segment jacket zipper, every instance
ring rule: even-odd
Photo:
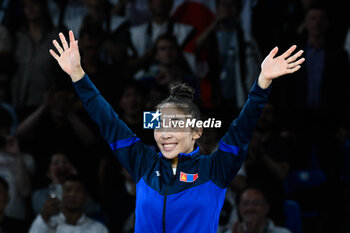
[[[166,187],[164,198],[163,207],[163,233],[166,233],[166,229],[165,220],[166,207],[167,195],[168,187]]]
[[[167,184],[165,191],[163,205],[163,223],[162,221],[163,227],[163,233],[166,233],[166,224],[165,220],[166,220],[165,218],[166,208],[167,194],[168,190],[168,186]],[[173,174],[172,183],[174,183],[175,182],[177,174],[178,174],[178,163],[176,167],[176,172],[174,176]]]

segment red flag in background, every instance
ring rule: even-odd
[[[172,17],[175,21],[191,25],[196,29],[196,34],[194,38],[189,42],[185,48],[185,52],[194,53],[194,48],[195,42],[198,36],[214,21],[215,17],[215,0],[175,0],[172,12]]]
[[[196,39],[198,38],[215,19],[215,12],[216,6],[215,0],[175,0],[174,3],[172,13],[172,19],[177,22],[191,25],[195,28],[196,32],[192,40],[185,46],[184,50],[184,54],[187,59],[192,67],[196,74],[200,79],[200,88],[202,103],[205,107],[212,107],[211,99],[212,93],[211,86],[207,78],[208,66],[206,61],[207,59],[207,55],[205,52],[201,54],[201,57],[195,58],[194,52]]]

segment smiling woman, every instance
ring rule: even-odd
[[[280,56],[275,57],[278,51],[277,47],[272,50],[261,65],[262,69],[258,80],[253,86],[245,106],[236,120],[232,123],[224,137],[220,141],[219,149],[209,155],[201,155],[195,144],[196,140],[201,136],[202,128],[192,127],[185,128],[181,131],[173,127],[156,129],[154,133],[155,139],[160,150],[158,154],[141,142],[118,116],[92,83],[80,65],[80,56],[77,42],[72,31],[69,32],[70,41],[69,45],[61,32],[60,36],[62,47],[57,41],[53,42],[59,54],[50,49],[51,55],[56,59],[63,70],[71,77],[74,86],[80,98],[91,117],[100,128],[100,132],[110,145],[114,154],[130,174],[137,185],[136,194],[136,215],[135,232],[157,233],[162,232],[184,232],[188,233],[207,232],[216,233],[218,225],[219,216],[224,200],[226,189],[237,173],[245,159],[251,135],[267,100],[272,80],[282,75],[297,71],[304,59],[297,59],[301,56],[302,50],[292,55],[297,46],[292,47]],[[189,115],[196,119],[200,119],[198,109],[192,101],[193,91],[182,85],[173,88],[168,98],[158,105],[158,110],[166,115]]]

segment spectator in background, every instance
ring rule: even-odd
[[[307,9],[305,20],[305,30],[298,43],[305,51],[306,64],[299,73],[289,80],[290,93],[286,92],[287,96],[290,96],[289,103],[284,106],[285,115],[289,117],[292,129],[296,139],[294,143],[293,154],[291,158],[291,172],[302,170],[311,171],[318,171],[325,179],[317,185],[295,190],[290,198],[293,198],[299,202],[303,213],[317,213],[307,218],[303,217],[303,231],[324,232],[334,231],[334,225],[338,225],[338,218],[333,213],[338,211],[335,204],[323,200],[338,200],[337,193],[329,190],[337,190],[339,182],[339,146],[336,136],[340,129],[346,127],[348,121],[346,111],[348,107],[349,93],[348,89],[350,73],[347,55],[340,43],[335,43],[333,34],[331,33],[332,24],[327,5],[323,3],[314,3]],[[329,217],[325,220],[327,213]]]
[[[294,41],[304,33],[305,29],[305,18],[308,8],[317,2],[319,2],[319,0],[299,0],[297,1],[289,1],[287,6],[286,4],[286,7],[288,7],[288,11],[286,15],[286,17],[283,22],[284,23],[283,27],[284,35],[284,41],[286,45],[292,41]]]
[[[14,218],[24,219],[27,215],[27,211],[25,199],[31,192],[31,186],[30,173],[33,174],[35,170],[35,164],[33,158],[28,154],[23,154],[20,150],[18,146],[17,139],[13,136],[9,135],[11,124],[11,117],[9,113],[5,110],[1,108],[0,116],[2,124],[5,122],[8,122],[0,128],[2,128],[0,138],[0,177],[6,180],[9,185],[8,191],[10,199],[6,207],[5,214],[10,217],[16,217]]]
[[[105,32],[110,32],[111,28],[110,22],[111,18],[111,10],[112,6],[108,0],[84,0],[85,5],[86,5],[88,10],[86,15],[84,16],[83,25],[85,20],[86,21],[97,23],[101,25]]]
[[[246,186],[246,172],[244,168],[244,166],[242,166],[240,170],[238,172],[236,176],[228,188],[226,194],[224,203],[220,214],[219,225],[217,233],[232,233],[232,229],[235,223],[239,220],[238,213],[237,195],[243,191]]]
[[[165,34],[171,34],[175,36],[180,47],[183,48],[185,44],[189,41],[190,36],[193,29],[191,25],[186,25],[174,22],[170,18],[170,11],[174,0],[148,0],[148,5],[153,17],[151,20],[140,25],[136,26],[130,28],[130,43],[129,56],[130,54],[129,69],[136,74],[136,78],[141,77],[148,69],[152,63],[154,43],[159,36]],[[137,74],[137,71],[142,71]]]
[[[66,28],[75,30],[78,34],[82,24],[84,16],[88,13],[88,9],[84,1],[85,0],[64,0],[60,1],[54,0],[48,0],[48,6],[51,19],[55,28],[59,28],[61,29]]]
[[[18,146],[17,139],[13,136],[6,134],[2,134],[0,137],[0,177],[3,177],[9,185],[9,190],[10,200],[6,208],[6,215],[12,217],[21,219],[25,219],[27,215],[27,208],[26,204],[25,199],[30,193],[31,189],[30,171],[33,175],[35,168],[35,164],[33,158],[28,154],[24,154],[20,151]],[[3,118],[5,114],[10,114],[3,109],[0,115]],[[10,128],[10,125],[7,126]]]
[[[196,97],[198,98],[199,95],[198,90],[198,83],[196,79],[192,74],[191,70],[183,56],[183,54],[180,47],[178,46],[176,37],[170,34],[164,34],[157,38],[154,44],[154,59],[157,63],[149,68],[149,72],[144,75],[140,80],[147,86],[149,90],[155,89],[155,86],[159,86],[166,89],[170,89],[171,85],[181,82],[187,84],[192,87],[196,90]]]
[[[36,215],[41,213],[43,209],[43,206],[47,205],[48,202],[52,202],[51,198],[52,199],[57,199],[59,204],[62,200],[62,186],[64,182],[68,176],[77,174],[75,167],[71,163],[68,158],[64,153],[57,152],[57,153],[52,154],[48,168],[47,173],[47,177],[51,180],[48,186],[44,188],[34,191],[32,195],[32,204],[33,210]],[[91,215],[95,214],[99,211],[99,207],[92,199],[88,194],[88,196],[84,208],[86,214]]]
[[[98,55],[100,59],[107,63],[111,65],[115,65],[126,64],[127,58],[128,31],[129,25],[125,18],[112,14],[112,10],[113,6],[108,0],[84,0],[88,9],[87,13],[84,17],[82,25],[80,30],[84,27],[88,26],[97,25],[102,28],[103,34],[103,42]],[[124,65],[119,66],[124,68]]]
[[[32,224],[29,233],[43,233],[66,232],[102,233],[107,233],[108,231],[106,227],[100,223],[86,216],[84,212],[84,208],[85,202],[88,196],[86,188],[81,178],[76,175],[72,175],[67,177],[67,178],[63,184],[62,197],[62,206],[60,207],[57,199],[51,199],[51,202],[46,203],[40,215],[38,215]]]
[[[93,128],[89,128],[87,125],[92,123],[84,121],[84,112],[79,112],[79,102],[75,99],[71,88],[68,83],[55,83],[50,89],[43,103],[29,116],[25,120],[19,124],[17,133],[22,151],[27,151],[34,155],[38,170],[35,187],[41,187],[45,182],[48,156],[55,152],[60,151],[65,151],[69,157],[73,164],[77,164],[77,169],[86,175],[94,176],[93,170],[94,162],[92,158],[93,154],[93,148],[96,141]],[[80,161],[86,161],[83,163]]]
[[[7,233],[26,233],[28,229],[27,230],[27,225],[25,222],[15,218],[10,217],[5,214],[5,209],[10,200],[9,191],[9,185],[6,181],[6,180],[1,177],[0,178],[0,232]]]
[[[64,74],[56,68],[58,68],[51,58],[46,54],[49,47],[49,43],[54,39],[54,32],[47,6],[47,2],[44,0],[23,0],[23,7],[25,18],[25,22],[23,26],[16,36],[15,55],[15,59],[17,63],[17,71],[12,82],[12,101],[13,105],[18,112],[20,119],[35,110],[35,108],[39,106],[49,85],[52,84],[57,77]]]
[[[252,136],[245,165],[247,176],[247,184],[260,187],[266,196],[270,205],[270,216],[277,225],[284,225],[284,203],[285,199],[284,188],[284,183],[289,171],[289,160],[291,156],[291,139],[288,137],[283,135],[277,126],[277,118],[274,106],[269,102],[265,107]]]
[[[133,26],[141,24],[151,19],[151,14],[148,5],[148,0],[135,0],[137,1],[131,0],[110,0],[111,3],[114,4],[112,11],[113,14],[119,15],[125,17],[129,23]]]
[[[106,224],[111,232],[121,232],[125,233],[129,231],[134,233],[134,218],[129,216],[134,216],[135,204],[135,183],[131,180],[129,175],[114,158],[113,155],[104,157],[100,162],[99,173],[99,181],[100,201],[103,213],[107,216],[107,222]]]
[[[241,217],[241,221],[236,223],[233,229],[233,233],[259,233],[263,232],[276,233],[291,233],[288,229],[282,227],[278,227],[274,225],[273,221],[267,217],[269,210],[269,205],[262,191],[258,189],[254,188],[248,188],[241,193],[239,200],[239,213]]]
[[[80,40],[79,40],[81,55],[81,59],[82,64],[86,70],[87,74],[93,77],[93,81],[97,84],[96,85],[104,95],[107,100],[114,106],[117,106],[119,96],[114,93],[120,93],[123,89],[125,81],[125,67],[122,66],[121,63],[116,63],[113,65],[108,64],[101,59],[101,54],[102,48],[106,38],[107,34],[103,29],[101,24],[95,22],[91,22],[85,21],[80,31]],[[118,73],[118,76],[114,75]]]
[[[328,155],[334,152],[332,143],[334,143],[334,137],[336,130],[346,124],[347,121],[345,111],[347,107],[349,78],[350,76],[348,58],[342,46],[334,43],[329,32],[331,23],[328,12],[325,4],[313,4],[309,8],[306,14],[305,23],[305,37],[300,38],[300,45],[305,48],[305,54],[307,62],[299,74],[291,79],[291,85],[292,97],[290,106],[292,106],[287,113],[292,117],[291,121],[297,134],[300,146],[298,156],[299,161],[296,164],[301,167],[308,167],[310,159],[310,150],[312,145],[316,146],[321,169],[325,169],[330,176],[334,171],[336,161],[330,160]]]
[[[34,191],[32,195],[32,204],[33,210],[35,214],[39,214],[41,212],[45,202],[49,198],[56,198],[62,201],[62,185],[65,180],[69,175],[78,173],[68,159],[65,154],[59,152],[52,154],[47,172],[47,176],[51,182],[48,187]]]
[[[274,0],[253,0],[251,4],[252,5],[251,20],[251,32],[257,43],[262,54],[267,54],[271,47],[275,46],[276,44],[280,46],[283,41],[284,36],[283,24],[285,20],[287,13],[290,8],[287,6],[290,1],[288,0],[284,1]],[[299,0],[293,1],[294,2]],[[292,42],[295,43],[295,41]]]
[[[121,117],[128,126],[139,138],[143,140],[146,145],[152,146],[156,148],[155,142],[153,137],[153,133],[149,130],[143,128],[143,111],[149,111],[154,109],[145,109],[146,103],[148,98],[147,91],[142,83],[138,81],[128,82],[123,91],[120,99],[119,106],[121,110]]]
[[[293,107],[293,111],[301,118],[307,119],[307,115],[312,116],[312,121],[303,122],[306,124],[299,124],[303,128],[307,125],[317,128],[324,129],[330,127],[334,127],[335,123],[335,116],[341,116],[345,105],[345,98],[346,88],[348,83],[349,71],[349,63],[345,52],[343,48],[337,44],[333,43],[331,36],[329,32],[331,26],[331,22],[325,4],[313,4],[308,9],[305,20],[305,32],[303,37],[299,38],[299,43],[305,50],[305,55],[307,60],[307,64],[295,78],[291,79],[292,94],[292,98],[291,102]],[[316,116],[322,116],[322,119]],[[337,59],[333,59],[336,55]]]
[[[248,34],[244,33],[241,27],[239,19],[241,8],[241,0],[218,0],[217,4],[216,19],[203,34],[198,37],[196,44],[196,51],[198,53],[208,46],[209,70],[209,74],[211,77],[213,84],[220,83],[221,96],[224,101],[225,106],[231,106],[236,111],[243,107],[248,95],[248,92],[260,70],[261,55],[254,39]]]
[[[127,33],[126,25],[127,25],[125,17],[118,16],[111,13],[114,3],[107,0],[65,0],[61,1],[53,0],[49,0],[48,3],[53,22],[56,28],[59,28],[64,30],[69,29],[74,30],[79,38],[81,38],[80,31],[87,24],[96,24],[102,27],[103,31],[109,36],[105,38],[103,51],[99,55],[103,61],[112,64],[118,61],[125,61],[126,55]]]

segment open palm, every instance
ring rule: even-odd
[[[278,48],[276,47],[271,51],[269,55],[265,58],[261,66],[261,73],[264,77],[265,79],[270,80],[271,80],[283,75],[293,73],[300,69],[300,65],[306,60],[303,58],[297,59],[302,55],[303,51],[302,50],[298,51],[298,52],[291,56],[291,54],[295,51],[296,47],[294,44],[293,46],[289,48],[286,52],[281,55],[277,57],[275,57],[278,51]]]
[[[54,51],[50,48],[50,54],[55,58],[62,69],[63,70],[69,75],[73,78],[73,77],[77,75],[78,77],[82,73],[82,69],[80,60],[81,60],[78,46],[78,42],[75,40],[74,35],[72,31],[69,31],[69,41],[70,39],[69,46],[62,32],[59,35],[61,41],[62,47],[60,45],[55,39],[53,43],[59,54],[59,55]]]

